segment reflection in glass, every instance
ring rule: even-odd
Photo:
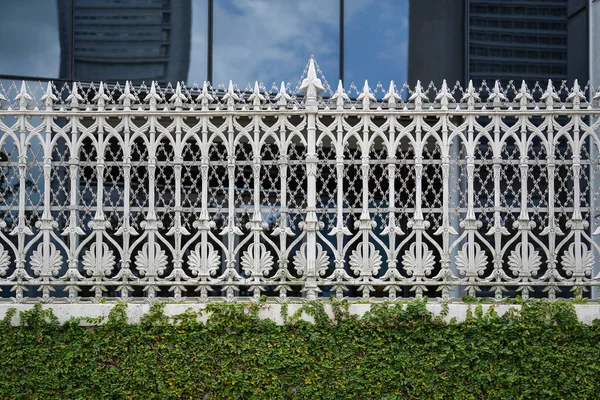
[[[186,80],[190,61],[191,21],[191,0],[166,1],[162,0],[74,0],[73,14],[73,79],[83,81],[97,81],[101,80],[111,82],[128,80],[149,82],[155,80],[162,83]],[[63,43],[63,51],[68,51],[70,43]],[[67,26],[70,21],[64,21]]]
[[[59,78],[60,51],[58,23],[58,10],[56,0],[2,0],[0,7],[0,47],[2,51],[0,59],[0,74],[31,76],[47,78]]]
[[[314,55],[325,76],[332,86],[337,82],[339,66],[339,0],[260,0],[248,1],[214,0],[214,47],[213,84],[226,83],[231,79],[242,89],[248,84],[256,80],[264,82],[266,87],[270,89],[272,84],[283,80],[291,83],[293,89],[301,76],[311,54]]]
[[[197,81],[200,85],[207,77],[207,63],[208,37],[207,33],[208,27],[208,20],[207,16],[208,8],[208,0],[194,0],[191,5],[191,13],[192,17],[191,26],[191,45],[189,61],[189,70],[187,78],[188,86]]]
[[[371,89],[375,89],[377,82],[381,82],[383,86],[387,91],[390,80],[394,80],[399,90],[407,78],[408,52],[408,0],[381,0],[375,1],[359,0],[345,1],[344,29],[345,33],[345,42],[344,79],[346,88],[353,81],[360,90],[366,78],[369,82]]]

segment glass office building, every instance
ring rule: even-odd
[[[241,88],[257,79],[268,87],[283,80],[295,86],[311,54],[315,56],[328,83],[335,88],[340,77],[361,87],[366,78],[375,86],[379,80],[387,87],[391,79],[400,82],[406,81],[408,37],[408,0],[360,1],[336,0],[257,0],[251,1],[210,0],[5,0],[0,18],[0,47],[4,50],[0,59],[0,79],[57,80],[91,82],[110,82],[130,80],[136,83],[155,81],[162,83],[184,81],[188,83],[210,81],[216,86],[233,79]]]

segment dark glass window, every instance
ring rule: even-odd
[[[56,0],[3,0],[0,6],[0,74],[38,77],[55,79],[60,77],[59,72],[60,68],[61,52],[59,25],[59,8]]]

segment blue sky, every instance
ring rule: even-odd
[[[314,54],[329,84],[335,89],[339,78],[339,0],[214,0],[213,84],[226,83],[231,79],[242,88],[258,79],[269,89],[274,82],[278,88],[282,80],[289,82],[294,89],[311,54]],[[353,80],[360,89],[366,78],[373,89],[379,80],[386,89],[393,78],[399,87],[407,78],[408,0],[345,0],[345,85],[348,89]],[[58,39],[57,0],[3,0],[0,16],[0,47],[4,50],[0,61],[0,74],[30,75],[50,78],[57,76],[60,62],[60,45]],[[192,35],[189,73],[187,78],[188,84],[205,81],[207,68],[207,0],[192,0]]]
[[[268,88],[274,82],[286,81],[291,83],[293,89],[300,77],[310,55],[314,54],[328,82],[335,89],[339,75],[339,0],[215,0],[213,84],[225,83],[231,78],[241,87],[254,80],[263,81]],[[408,0],[345,0],[345,86],[349,86],[353,80],[359,88],[367,78],[374,86],[380,80],[386,89],[391,78],[400,84],[407,78],[408,16]],[[203,47],[206,18],[202,13],[205,0],[193,2],[193,28],[191,63],[188,81],[201,80],[204,75],[206,47]]]

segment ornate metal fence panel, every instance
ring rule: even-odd
[[[0,296],[10,301],[99,301],[104,298],[152,300],[158,298],[197,301],[256,299],[263,295],[276,299],[377,298],[488,296],[498,299],[519,295],[525,297],[587,296],[600,285],[600,121],[600,91],[578,85],[541,88],[524,85],[448,87],[397,86],[344,90],[342,83],[332,91],[312,59],[295,90],[285,85],[269,90],[258,84],[241,91],[231,83],[226,87],[151,86],[75,84],[71,87],[26,83],[0,86]]]

